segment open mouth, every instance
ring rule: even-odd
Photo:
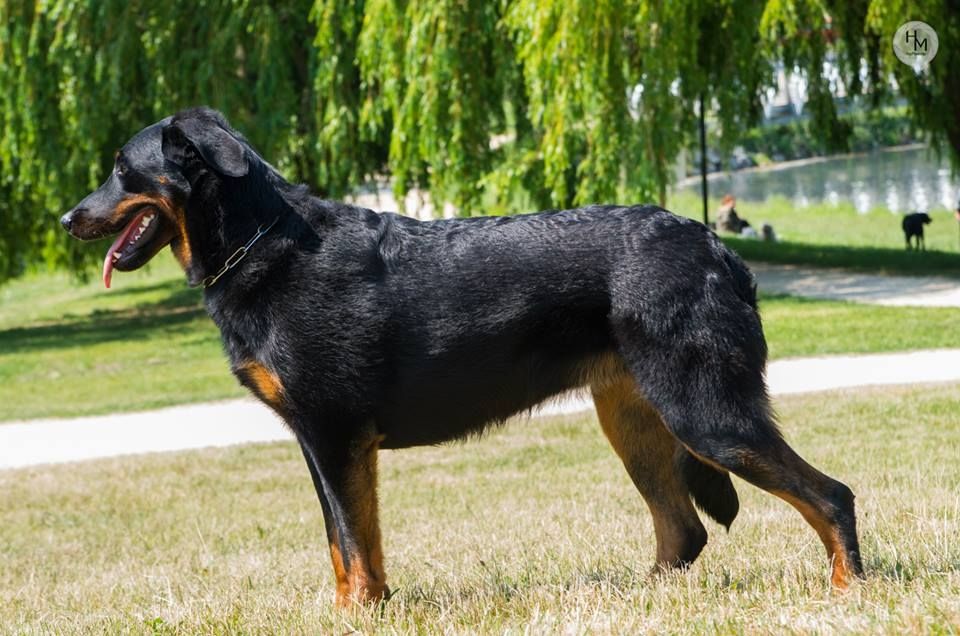
[[[155,245],[159,228],[163,222],[162,216],[156,207],[148,205],[138,212],[119,235],[110,247],[105,257],[103,268],[103,281],[106,288],[110,288],[113,270],[126,271],[134,270],[146,263],[164,244]]]

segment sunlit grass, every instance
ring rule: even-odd
[[[397,594],[382,610],[334,611],[332,577],[319,507],[299,450],[287,443],[128,458],[0,472],[0,631],[67,633],[544,633],[955,633],[960,627],[960,424],[956,416],[960,385],[866,390],[784,398],[776,402],[787,438],[810,462],[849,484],[856,493],[867,580],[845,595],[830,592],[823,548],[800,516],[785,504],[737,480],[742,509],[729,534],[709,521],[710,542],[691,571],[654,582],[646,578],[655,545],[649,514],[592,416],[513,422],[481,440],[447,446],[382,453],[381,501],[388,579]]]
[[[872,353],[960,347],[960,309],[950,308],[888,307],[858,304],[849,302],[815,300],[781,295],[761,295],[760,308],[771,359],[779,358],[848,353]]]
[[[188,288],[181,271],[168,258],[159,258],[152,269],[115,278],[113,290],[104,290],[101,283],[76,284],[65,275],[34,275],[0,288],[0,420],[57,416],[62,417],[142,409],[242,395],[242,391],[229,373],[216,328],[205,313],[199,291]]]

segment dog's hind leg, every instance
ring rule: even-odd
[[[707,534],[690,500],[690,494],[678,460],[685,451],[663,425],[658,414],[638,393],[631,377],[627,376],[620,379],[592,386],[592,391],[598,417],[604,432],[651,511],[657,543],[655,572],[675,567],[685,567],[693,562],[706,544]]]
[[[718,356],[714,342],[692,346],[687,342],[675,342],[668,346],[651,347],[649,338],[640,338],[643,345],[630,352],[626,346],[624,355],[643,393],[660,414],[666,426],[690,452],[703,461],[732,472],[793,505],[816,531],[825,546],[832,565],[832,583],[843,589],[852,576],[863,576],[856,530],[853,493],[847,486],[823,474],[804,461],[782,438],[773,420],[762,375],[762,359],[751,362],[751,351],[734,350]],[[724,334],[716,334],[717,342],[729,343]]]
[[[336,581],[336,603],[341,606],[347,606],[354,602],[373,602],[387,599],[390,593],[385,581],[380,531],[377,510],[377,462],[378,442],[376,438],[353,440],[349,442],[333,443],[328,439],[323,443],[315,443],[301,439],[301,447],[321,503]]]

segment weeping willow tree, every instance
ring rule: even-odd
[[[960,0],[875,0],[867,5],[863,27],[868,42],[879,41],[873,74],[879,78],[884,71],[892,74],[899,91],[909,102],[916,124],[929,134],[933,147],[950,158],[955,168],[960,168],[960,75],[957,71],[960,67]],[[919,73],[897,59],[890,45],[892,35],[902,23],[909,20],[923,20],[937,31],[939,39],[939,53],[926,69]]]
[[[836,112],[832,81],[839,80],[850,95],[860,97],[868,104],[877,104],[894,94],[906,97],[915,125],[927,134],[933,147],[950,158],[955,167],[960,167],[960,76],[956,72],[960,62],[960,0],[768,0],[761,26],[761,36],[767,41],[774,56],[785,61],[788,68],[796,68],[804,72],[809,82],[809,98],[815,122],[823,132],[825,140],[842,149],[849,131]],[[916,20],[926,22],[937,31],[940,43],[938,55],[926,69],[918,71],[896,59],[892,38],[901,24]],[[836,64],[840,78],[830,78],[822,71],[828,59]]]
[[[139,0],[59,0],[28,2],[0,1],[0,277],[0,281],[41,260],[74,268],[90,261],[90,250],[75,242],[65,241],[55,219],[107,174],[116,147],[145,125],[187,104],[208,103],[225,110],[265,153],[291,174],[315,175],[321,155],[306,151],[307,140],[315,138],[315,118],[324,101],[311,82],[317,71],[313,50],[317,30],[309,18],[312,3],[146,2]]]
[[[171,0],[161,3],[138,0],[47,0],[40,2],[0,1],[0,281],[39,263],[78,269],[95,257],[57,228],[57,217],[105,176],[117,146],[143,126],[188,105],[207,104],[219,109],[289,178],[305,182],[322,195],[339,198],[374,176],[389,176],[400,195],[412,187],[427,189],[436,204],[451,203],[461,214],[520,211],[601,201],[663,200],[677,154],[695,137],[697,105],[703,95],[722,144],[729,146],[757,119],[760,93],[772,83],[775,61],[807,72],[814,116],[832,140],[845,135],[822,65],[829,55],[839,55],[852,90],[877,95],[892,77],[914,105],[918,123],[957,151],[957,81],[939,61],[926,77],[913,76],[886,54],[887,36],[908,12],[942,22],[941,53],[955,66],[957,12],[932,0],[331,0],[269,2],[257,0]],[[830,19],[840,38],[819,37]],[[871,76],[862,82],[860,68],[866,58]]]

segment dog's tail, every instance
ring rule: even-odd
[[[738,514],[739,508],[739,499],[729,474],[703,462],[689,452],[684,452],[678,461],[681,472],[694,502],[699,509],[728,529]],[[737,254],[725,246],[720,240],[716,239],[714,245],[722,262],[728,271],[734,292],[739,299],[749,305],[754,312],[758,312],[757,297],[757,285],[754,277],[747,266]],[[766,345],[761,340],[762,358],[766,358]]]
[[[680,458],[680,469],[694,502],[699,509],[729,530],[739,511],[739,499],[729,474],[704,463],[685,450]]]

